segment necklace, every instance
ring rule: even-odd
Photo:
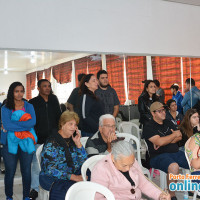
[[[69,147],[70,139],[66,138],[67,139],[64,139],[67,145],[67,147]]]

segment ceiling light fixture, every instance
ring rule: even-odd
[[[7,69],[8,67],[8,55],[7,51],[5,51],[4,62],[4,69]]]
[[[31,57],[30,61],[31,63],[35,63],[36,61],[36,52],[32,51],[31,52]]]
[[[8,73],[8,71],[6,70],[4,70],[4,74],[7,75]]]
[[[32,57],[31,55],[31,60],[30,61],[31,63],[35,63],[35,57]]]

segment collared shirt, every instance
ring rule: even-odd
[[[94,155],[106,155],[110,153],[107,150],[107,144],[103,139],[100,132],[98,131],[91,137],[87,139],[89,140],[87,140],[85,148],[86,148],[86,152],[88,153],[88,157],[90,157]]]

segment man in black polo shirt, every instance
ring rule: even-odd
[[[162,103],[158,102],[154,102],[150,107],[150,111],[153,117],[153,119],[145,126],[143,131],[143,135],[147,143],[150,156],[150,166],[153,168],[159,169],[163,171],[168,174],[171,173],[175,175],[179,175],[179,166],[188,169],[188,165],[185,156],[184,152],[179,150],[177,143],[179,141],[182,139],[182,135],[180,131],[176,129],[175,125],[170,121],[166,119],[166,113]],[[171,199],[176,200],[175,192],[170,191]],[[174,181],[168,179],[168,185]]]
[[[115,132],[116,127],[115,122],[115,118],[110,114],[104,114],[106,115],[102,115],[99,119],[99,131],[98,131],[91,137],[87,140],[86,146],[86,150],[88,154],[89,157],[100,154],[103,155],[109,154],[111,151],[111,142],[116,139],[117,139]]]
[[[61,111],[60,107],[59,102],[56,95],[52,94],[51,83],[46,79],[42,79],[37,82],[39,94],[37,97],[33,98],[29,101],[34,107],[35,112],[36,116],[36,123],[35,128],[34,126],[38,139],[38,143],[35,145],[36,149],[41,145],[45,143],[46,139],[53,133],[58,131],[58,125],[59,119],[61,115]],[[31,173],[31,189],[29,197],[31,200],[35,200],[38,196],[39,188],[39,173],[40,171],[37,159],[36,158],[36,153],[34,153],[33,157]]]

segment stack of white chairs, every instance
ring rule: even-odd
[[[124,122],[124,121],[120,123],[119,126],[119,132],[122,133],[128,133],[132,135],[133,135],[139,139],[140,142],[141,138],[140,133],[138,125],[135,124],[131,122]]]
[[[136,137],[137,137],[140,142],[141,146],[140,144],[140,150],[141,154],[145,157],[146,152],[147,150],[143,139],[141,139],[141,135],[140,131],[141,132],[138,125],[132,122],[121,122],[119,125],[119,132],[122,133],[128,133],[135,136]]]

